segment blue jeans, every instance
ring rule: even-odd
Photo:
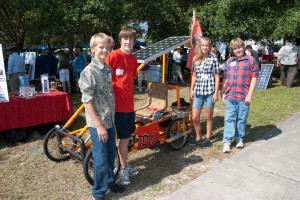
[[[238,142],[241,140],[243,141],[245,137],[245,130],[249,111],[250,105],[245,105],[245,101],[239,101],[239,102],[232,100],[226,100],[225,113],[224,125],[223,142],[226,143],[230,143],[234,141]]]
[[[94,184],[92,188],[92,194],[95,196],[100,197],[104,196],[107,191],[115,182],[113,172],[114,168],[114,164],[116,153],[115,132],[114,128],[107,129],[108,135],[108,140],[105,144],[101,141],[99,141],[99,136],[98,138],[97,130],[94,128],[89,127],[89,129],[92,141],[93,166],[93,170]]]

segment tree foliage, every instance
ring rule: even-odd
[[[47,44],[56,44],[63,45],[68,44],[71,50],[75,44],[88,43],[92,34],[99,32],[103,32],[117,39],[118,33],[121,27],[130,25],[136,29],[139,37],[144,36],[148,40],[155,42],[171,36],[189,35],[192,15],[192,11],[195,10],[205,35],[210,37],[214,40],[228,41],[234,37],[250,38],[255,39],[266,39],[270,41],[276,40],[286,36],[294,37],[299,39],[300,31],[300,5],[299,0],[250,0],[246,1],[242,0],[160,0],[137,0],[133,1],[125,0],[28,0],[16,0],[12,1],[0,0],[0,42],[6,46],[16,46],[21,50],[25,44],[29,46]],[[144,30],[146,26],[148,30]]]

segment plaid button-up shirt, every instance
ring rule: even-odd
[[[254,57],[247,55],[240,59],[235,58],[237,57],[232,57],[228,59],[224,68],[224,78],[227,78],[227,84],[225,89],[226,99],[231,100],[241,101],[245,99],[249,91],[249,89],[252,78],[258,78],[259,74],[259,69],[258,64]]]
[[[194,89],[194,94],[199,95],[208,95],[214,92],[215,88],[215,74],[220,73],[220,67],[218,61],[218,59],[214,56],[210,54],[209,53],[208,57],[203,64],[195,65],[193,62],[192,70],[196,73],[196,77]]]

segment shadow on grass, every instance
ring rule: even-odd
[[[131,165],[138,168],[140,172],[138,176],[131,178],[131,185],[127,187],[125,192],[121,194],[112,193],[108,193],[106,197],[109,199],[118,199],[132,194],[143,190],[149,188],[158,192],[165,189],[163,182],[183,181],[181,180],[173,179],[172,175],[180,173],[184,169],[188,168],[188,166],[197,163],[202,162],[203,158],[199,155],[191,154],[195,149],[187,145],[187,146],[182,149],[178,151],[174,151],[170,149],[169,144],[164,144],[157,147],[157,148],[145,150],[140,150],[136,152],[129,153],[129,157],[133,158],[130,162]],[[145,156],[142,155],[146,152],[142,151],[147,151]]]

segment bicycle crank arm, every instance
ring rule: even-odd
[[[172,137],[166,140],[168,143],[178,139],[179,138],[184,136],[192,132],[193,130],[194,129],[190,129],[181,133],[179,133]]]

